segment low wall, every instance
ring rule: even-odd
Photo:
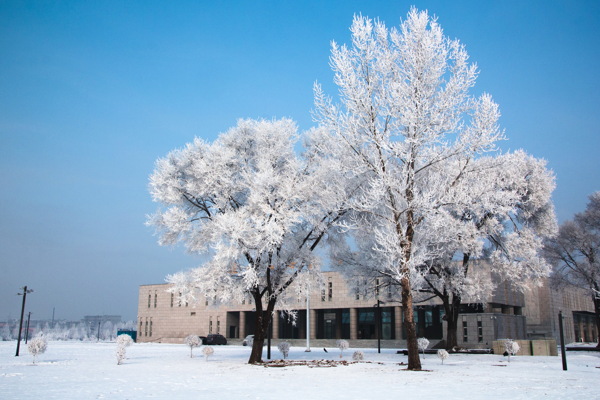
[[[549,339],[545,340],[514,340],[520,345],[520,349],[517,355],[524,356],[557,356],[558,354],[556,341],[553,339]],[[493,341],[493,350],[494,354],[503,354],[505,351],[504,340]]]

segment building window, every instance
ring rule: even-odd
[[[151,294],[149,294],[148,297],[148,308],[151,308]]]
[[[139,328],[140,336],[142,336],[143,324],[143,322],[141,318],[140,317]]]
[[[154,308],[157,308],[157,293],[155,293],[154,298]]]
[[[212,334],[212,330],[213,324],[212,317],[210,317],[209,322],[209,334]]]
[[[147,336],[148,336],[148,321],[146,318],[145,324],[144,335]]]
[[[170,303],[171,309],[174,305],[174,293],[171,293],[171,301]]]
[[[376,282],[375,295],[378,297],[380,293],[380,280],[378,279],[376,279]]]
[[[190,312],[192,313],[189,315],[194,316],[196,315],[196,312]]]
[[[477,324],[478,334],[478,342],[483,342],[483,332],[482,321],[482,317],[480,316],[478,316]]]
[[[181,307],[181,297],[182,295],[180,291],[179,293],[178,302],[178,306]]]
[[[323,301],[325,301],[326,293],[325,289],[322,289],[321,292],[321,301],[325,302]]]
[[[333,293],[332,282],[328,282],[328,301],[332,301]]]
[[[217,329],[216,333],[219,334],[220,332],[220,321],[218,317],[217,318]]]
[[[464,317],[462,322],[463,328],[463,342],[468,342],[468,329],[466,317],[465,319]]]
[[[152,328],[153,324],[152,319],[150,319],[149,330],[149,337],[152,337]]]

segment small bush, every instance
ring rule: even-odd
[[[36,361],[36,357],[40,354],[42,354],[46,351],[47,347],[47,343],[46,339],[42,336],[39,336],[29,341],[28,347],[28,351],[33,355],[33,362],[35,365]]]
[[[440,349],[437,351],[437,355],[441,360],[443,365],[445,358],[446,360],[449,356],[449,353],[445,350],[444,349]]]
[[[214,349],[210,346],[205,346],[202,350],[203,355],[205,356],[205,360],[207,361],[209,356],[213,355],[214,353]]]
[[[425,350],[426,350],[430,343],[428,339],[423,337],[424,338],[419,338],[417,341],[418,347],[423,353],[423,355]]]
[[[510,363],[510,357],[511,355],[515,355],[519,352],[520,348],[519,344],[518,343],[514,341],[509,339],[504,342],[505,350],[506,350],[505,354],[508,356],[508,360]]]
[[[363,361],[364,359],[364,354],[362,351],[358,350],[354,352],[352,358],[355,361]]]
[[[284,359],[285,359],[288,357],[290,346],[289,342],[282,342],[278,344],[278,348],[279,350],[282,354]]]
[[[196,347],[200,346],[202,343],[201,339],[196,335],[189,335],[184,339],[184,343],[190,347],[190,357],[193,358],[193,348]]]
[[[349,348],[349,344],[347,340],[341,339],[336,342],[337,346],[340,350],[340,358],[344,357],[343,356],[343,352]]]
[[[116,340],[117,345],[125,347],[128,347],[134,343],[132,337],[127,334],[122,334],[118,336]]]

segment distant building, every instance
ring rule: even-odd
[[[558,339],[557,310],[562,310],[565,317],[565,334],[568,342],[581,340],[596,341],[598,334],[590,316],[593,306],[592,301],[580,293],[571,291],[561,294],[544,287],[523,294],[510,289],[509,285],[501,284],[485,304],[463,304],[459,320],[458,345],[470,348],[491,348],[493,340],[508,338],[515,339]],[[218,332],[230,339],[240,339],[253,332],[255,321],[254,307],[250,297],[240,304],[214,305],[208,300],[195,304],[179,304],[177,295],[167,292],[170,284],[140,285],[138,307],[138,342],[168,342],[179,343],[189,334],[205,335]],[[367,341],[377,340],[376,320],[377,299],[349,286],[344,277],[336,272],[324,272],[325,286],[312,292],[310,298],[310,339],[346,339],[362,341],[364,346],[373,345]],[[393,347],[405,346],[406,333],[403,324],[402,306],[387,293],[380,293],[379,298],[382,302],[381,337],[383,345]],[[416,304],[414,309],[418,337],[427,337],[434,345],[445,338],[444,308],[436,299]],[[289,322],[286,316],[280,314],[272,326],[272,338],[277,339],[306,339],[306,298],[298,298],[297,321],[295,325]]]

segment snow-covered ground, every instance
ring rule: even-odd
[[[405,370],[406,356],[396,354],[395,350],[383,349],[379,355],[376,349],[363,349],[366,362],[328,368],[300,366],[268,368],[246,364],[250,348],[232,345],[214,347],[215,353],[206,361],[202,355],[201,348],[194,349],[194,358],[190,358],[190,348],[184,345],[162,344],[135,344],[127,348],[127,358],[122,365],[116,365],[116,343],[49,342],[47,352],[39,356],[35,366],[26,346],[21,346],[21,356],[15,358],[16,342],[0,342],[0,399],[142,399],[146,398],[169,399],[361,399],[573,399],[600,399],[600,353],[584,352],[567,352],[568,371],[562,371],[561,357],[511,357],[510,363],[501,355],[451,355],[442,365],[437,356],[428,354],[423,359],[423,367],[428,371],[410,372]],[[291,347],[289,359],[339,360],[339,349],[328,347],[329,353],[314,348],[307,354],[302,347]],[[344,352],[344,359],[350,362],[354,348]],[[272,358],[281,358],[277,348],[273,345]]]

